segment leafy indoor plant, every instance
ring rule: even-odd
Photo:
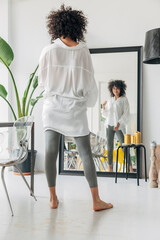
[[[17,114],[15,111],[12,105],[12,103],[7,100],[7,96],[8,94],[6,88],[1,83],[0,86],[0,97],[4,99],[9,106],[15,121],[18,118],[25,116],[32,115],[33,110],[35,106],[39,99],[43,97],[43,90],[40,94],[40,95],[35,98],[32,98],[33,94],[36,89],[38,85],[38,76],[36,76],[36,72],[38,68],[38,65],[32,74],[31,73],[26,88],[24,91],[22,99],[22,102],[20,102],[20,99],[15,79],[12,72],[10,68],[10,66],[14,58],[14,54],[11,47],[10,46],[4,39],[0,37],[0,62],[7,68],[10,75],[10,78],[13,83],[16,98],[17,106]]]

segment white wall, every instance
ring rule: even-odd
[[[154,28],[160,27],[160,16],[159,12],[160,8],[160,0],[154,0],[99,0],[101,1],[93,0],[70,0],[66,1],[50,0],[12,0],[11,2],[11,16],[10,24],[11,44],[15,53],[14,70],[15,76],[18,82],[18,86],[21,87],[21,92],[27,82],[29,74],[33,71],[38,61],[39,55],[43,47],[49,43],[50,39],[45,28],[45,17],[53,7],[59,7],[62,2],[84,11],[89,19],[88,32],[86,36],[87,43],[89,48],[94,48],[144,45],[145,32]],[[143,98],[144,103],[143,114],[143,140],[147,148],[148,164],[149,166],[149,161],[150,151],[149,144],[151,140],[155,140],[160,144],[160,126],[159,122],[160,116],[160,110],[159,105],[160,99],[159,95],[160,83],[160,65],[144,65]],[[35,118],[35,129],[36,133],[35,140],[35,147],[38,151],[36,167],[40,170],[44,170],[44,137],[42,127],[41,115],[42,107],[42,100],[36,107],[34,112]]]
[[[7,41],[8,41],[8,0],[0,0],[0,37],[1,37]],[[0,122],[7,122],[8,120],[8,105],[0,96],[0,113],[1,111],[0,118]],[[8,72],[4,65],[1,62],[0,64],[0,84],[2,84],[6,89],[8,92]]]

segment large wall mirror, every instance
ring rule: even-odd
[[[120,143],[115,133],[114,137],[113,160],[113,171],[108,171],[107,143],[106,122],[106,118],[103,114],[102,107],[103,103],[110,98],[110,94],[108,90],[108,82],[111,80],[121,80],[125,81],[127,85],[126,96],[127,96],[130,108],[130,119],[126,127],[126,133],[134,134],[137,130],[142,132],[142,46],[137,46],[133,47],[108,48],[94,49],[90,49],[91,57],[92,58],[96,81],[99,93],[96,105],[87,111],[89,124],[91,132],[90,136],[93,155],[97,173],[98,176],[115,176],[116,148]],[[61,140],[59,159],[59,173],[64,174],[83,175],[83,165],[73,138],[62,135]],[[129,173],[132,178],[136,177],[137,170],[136,167],[136,162],[140,155],[136,155],[135,149],[130,149],[130,156],[133,172]],[[122,150],[119,155],[118,166],[118,172],[121,177],[125,176],[124,154]],[[141,165],[140,167],[140,173],[141,171]]]

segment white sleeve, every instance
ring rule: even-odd
[[[87,107],[93,107],[95,104],[97,100],[98,94],[98,90],[94,76],[91,81],[90,87],[86,95],[87,100],[86,105],[87,103]]]
[[[129,123],[130,115],[130,108],[129,103],[127,98],[125,96],[124,105],[124,110],[123,114],[120,118],[118,122],[119,122],[121,126],[121,124],[127,125],[128,121]]]
[[[96,103],[98,95],[98,90],[96,82],[94,76],[94,72],[91,56],[89,51],[87,48],[87,65],[86,67],[88,68],[89,72],[88,74],[90,83],[89,84],[88,89],[86,94],[87,102],[86,101],[87,107],[93,107]]]
[[[102,108],[102,112],[103,116],[107,117],[108,115],[108,100],[105,106],[105,109]]]
[[[43,88],[45,88],[45,84],[47,72],[46,65],[46,56],[45,52],[46,53],[45,49],[43,49],[40,56],[39,60],[38,75],[38,87],[45,89]]]

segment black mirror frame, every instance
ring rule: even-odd
[[[126,47],[106,48],[99,48],[89,49],[89,50],[91,54],[110,53],[137,52],[137,130],[141,132],[142,134],[142,126],[143,106],[143,88],[142,69],[142,59],[143,47],[141,46],[129,46],[131,47]],[[65,139],[64,135],[61,135],[60,145],[59,154],[59,174],[62,175],[73,175],[84,176],[84,171],[66,170],[64,170],[64,139]],[[115,177],[115,172],[97,172],[97,176],[108,177]],[[140,152],[137,152],[137,159],[139,163],[140,175],[139,177],[142,178],[142,163],[140,162],[141,154]],[[129,177],[132,178],[136,178],[138,174],[133,173],[129,173]],[[118,176],[121,177],[126,177],[126,173],[119,173]],[[143,140],[143,133],[142,135],[141,134]]]

